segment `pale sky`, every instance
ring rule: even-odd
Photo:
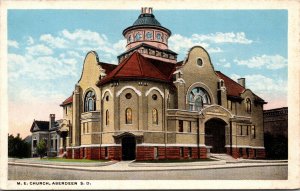
[[[93,50],[97,52],[102,62],[116,63],[117,56],[125,50],[125,41],[122,35],[122,30],[134,23],[141,11],[139,10],[8,10],[8,81],[9,115],[9,133],[15,134],[20,133],[23,138],[30,134],[30,128],[33,120],[48,120],[50,112],[56,114],[57,119],[62,118],[62,108],[58,105],[71,95],[75,84],[80,77],[84,57],[88,51]],[[172,35],[169,40],[169,48],[179,54],[178,61],[183,60],[190,48],[195,45],[200,45],[207,49],[216,70],[219,70],[234,79],[241,77],[246,77],[246,87],[269,103],[264,107],[267,109],[287,106],[287,11],[281,10],[241,10],[237,11],[231,10],[174,10],[154,10],[154,15],[161,24],[172,31]]]

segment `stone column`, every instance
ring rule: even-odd
[[[80,114],[81,116],[80,103],[81,99],[80,98],[80,86],[77,84],[76,83],[73,98],[73,115],[72,138],[72,146],[79,146],[80,144],[80,133],[81,135],[80,128]]]

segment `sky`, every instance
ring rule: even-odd
[[[98,53],[100,61],[117,64],[117,56],[125,50],[126,41],[122,35],[122,31],[133,23],[140,14],[140,10],[30,10],[8,10],[8,91],[9,113],[9,133],[15,134],[20,133],[23,138],[30,134],[30,128],[34,119],[39,120],[48,120],[50,112],[56,114],[56,119],[62,118],[62,108],[58,105],[73,93],[75,85],[80,77],[85,56],[87,52],[93,50]],[[220,71],[235,80],[241,77],[246,78],[246,87],[269,103],[263,107],[269,109],[287,106],[287,89],[288,79],[287,67],[288,63],[287,56],[287,10],[281,10],[158,10],[154,10],[154,15],[161,24],[172,31],[172,35],[169,39],[169,49],[178,53],[178,61],[183,60],[190,48],[196,45],[202,46],[208,51],[215,69]]]

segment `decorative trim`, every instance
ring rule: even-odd
[[[110,92],[109,93],[113,99],[113,95],[110,89],[105,89],[102,94],[102,99],[103,99],[106,92]]]
[[[257,146],[243,145],[232,145],[232,148],[247,148],[260,149],[264,149],[266,148],[261,146]],[[226,148],[229,148],[231,146],[229,145],[225,145]]]
[[[100,147],[100,144],[91,144],[89,145],[83,145],[79,146],[82,148],[83,147]]]
[[[141,92],[134,87],[132,86],[125,86],[120,90],[118,91],[116,95],[117,97],[120,96],[121,93],[126,89],[131,89],[139,96],[143,95],[141,93]]]
[[[116,144],[112,143],[114,144],[102,144],[99,146],[104,147],[117,146],[121,146],[121,144]]]
[[[175,70],[177,71],[173,72],[173,74],[177,74],[178,73],[183,74],[183,72],[179,69],[180,70]]]
[[[164,98],[164,94],[160,89],[156,87],[153,87],[149,89],[145,94],[147,97],[152,90],[156,90],[160,93],[163,98]]]
[[[185,80],[181,78],[178,78],[177,80],[172,83],[184,83],[185,85]]]

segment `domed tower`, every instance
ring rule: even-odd
[[[127,39],[126,51],[118,56],[119,63],[130,55],[135,51],[137,51],[143,55],[143,56],[164,61],[173,63],[177,63],[177,54],[174,52],[168,49],[168,39],[171,35],[171,31],[161,25],[159,21],[158,22],[152,12],[152,8],[146,7],[141,8],[141,13],[138,18],[133,24],[133,25],[126,28],[123,32],[124,37]]]

